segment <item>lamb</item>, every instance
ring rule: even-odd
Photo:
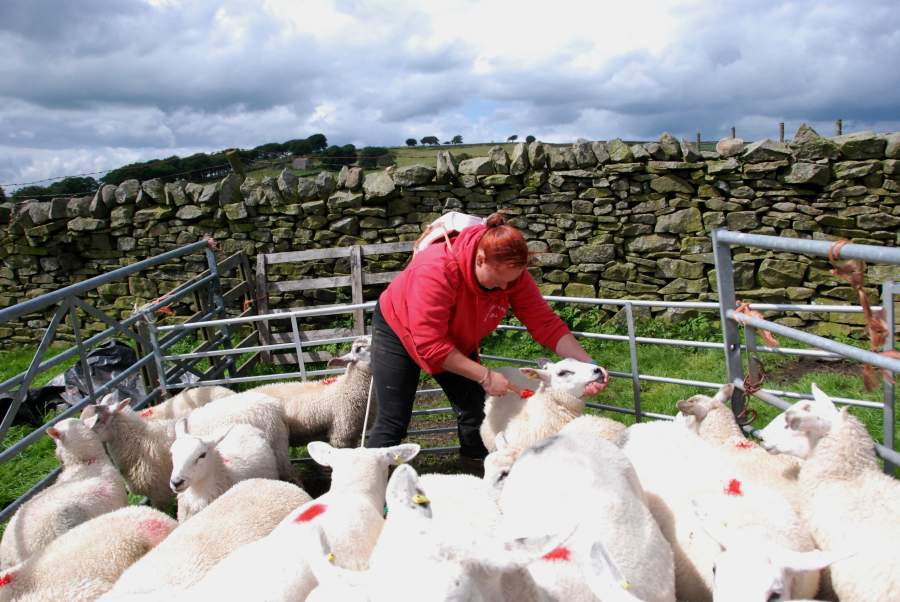
[[[264,435],[259,429],[247,424],[238,424],[227,427],[211,440],[188,434],[187,419],[179,419],[175,426],[176,438],[170,449],[173,467],[170,482],[171,489],[177,493],[179,523],[183,522],[201,510],[239,481],[251,478],[277,479],[277,471],[275,455]]]
[[[745,542],[765,540],[770,548],[809,553],[815,546],[809,533],[783,496],[759,483],[747,479],[723,453],[678,424],[658,422],[632,425],[621,439],[622,449],[633,465],[644,488],[647,504],[674,552],[677,598],[701,602],[712,600],[714,585],[713,568],[722,548],[708,533],[708,525],[714,521],[728,524],[727,531],[740,534],[728,548],[731,553],[741,553],[752,545]],[[785,596],[812,597],[818,589],[819,575],[816,570],[796,573],[783,573],[782,578],[790,581],[784,589]],[[763,581],[767,576],[746,576],[749,582]],[[703,521],[699,515],[713,517]],[[752,548],[744,556],[752,556]]]
[[[311,457],[321,464],[332,467],[332,486],[324,495],[295,509],[268,535],[235,551],[216,566],[199,582],[185,594],[190,600],[219,598],[278,600],[303,600],[317,583],[304,559],[298,559],[296,552],[307,532],[305,526],[313,521],[322,528],[330,545],[337,552],[339,566],[360,571],[368,566],[369,556],[384,526],[383,512],[388,467],[411,460],[420,451],[417,444],[405,444],[384,448],[334,448],[324,442],[311,442],[307,448]],[[234,574],[249,573],[255,576],[253,580],[235,582]]]
[[[105,602],[118,602],[144,600],[148,602],[162,599],[184,590],[201,579],[210,569],[235,550],[268,534],[294,508],[310,500],[310,496],[297,486],[285,482],[263,479],[249,479],[238,483],[201,511],[179,526],[177,530],[159,546],[125,571],[108,594],[101,599]]]
[[[900,600],[900,556],[887,552],[895,548],[900,536],[900,482],[881,472],[874,450],[874,442],[863,424],[844,407],[838,410],[829,396],[812,384],[813,401],[799,401],[785,412],[785,420],[790,432],[783,435],[787,440],[805,436],[808,441],[804,448],[812,450],[800,470],[799,485],[807,501],[802,513],[820,548],[846,556],[831,566],[831,581],[834,590],[842,602],[856,602],[864,600]]]
[[[311,382],[294,382],[263,385],[252,390],[280,399],[283,403],[292,446],[304,445],[315,440],[323,440],[335,447],[348,447],[359,444],[369,395],[371,379],[370,355],[371,343],[369,337],[358,337],[347,354],[331,359],[329,365],[346,365],[346,372],[338,377]],[[374,396],[371,400],[371,411],[373,415],[377,409]]]
[[[629,593],[646,601],[675,602],[675,581],[672,550],[644,502],[644,495],[638,476],[623,452],[613,443],[597,436],[590,427],[572,422],[563,427],[558,433],[526,449],[512,465],[499,499],[502,517],[498,533],[503,537],[574,531],[571,541],[544,560],[530,564],[529,569],[536,582],[559,600],[596,600],[594,593],[585,582],[583,571],[573,560],[578,550],[591,550],[596,543],[608,550],[611,560],[631,586]]]
[[[500,520],[500,511],[495,492],[486,480],[467,474],[424,474],[419,476],[420,487],[426,491],[431,504],[432,518],[436,527],[440,529],[459,546],[477,546],[477,539],[493,535]]]
[[[124,507],[128,502],[124,481],[106,455],[99,438],[77,418],[63,419],[47,429],[47,434],[54,440],[56,447],[55,454],[63,469],[53,484],[28,501],[13,515],[0,542],[0,567],[9,567],[21,562],[73,527],[102,514]]]
[[[235,394],[233,390],[220,386],[202,386],[183,390],[173,397],[156,405],[145,408],[140,413],[141,417],[149,419],[176,419],[188,416],[193,410],[203,406],[212,401]]]
[[[747,478],[763,483],[773,488],[784,496],[798,513],[804,503],[797,482],[800,465],[796,458],[768,454],[765,449],[746,438],[736,420],[733,412],[727,404],[732,395],[734,388],[733,384],[725,384],[713,398],[705,395],[696,395],[676,403],[680,412],[687,416],[693,417],[696,430],[699,436],[724,453]]]
[[[11,600],[36,602],[47,600],[86,601],[94,600],[112,587],[116,580],[128,567],[165,539],[176,528],[176,521],[156,509],[139,506],[129,506],[99,516],[83,523],[63,534],[20,564],[0,573],[0,602]]]
[[[81,417],[100,437],[121,472],[132,493],[147,496],[154,507],[163,508],[172,503],[174,496],[168,483],[173,468],[169,450],[175,438],[174,420],[144,420],[131,409],[127,399],[112,406],[102,405],[86,407]],[[190,431],[199,435],[208,435],[229,424],[250,424],[264,433],[275,454],[279,478],[294,479],[294,471],[290,464],[287,427],[285,423],[283,408],[278,400],[258,393],[246,392],[217,400],[193,411],[187,418]]]
[[[585,389],[589,384],[607,379],[608,375],[602,367],[567,358],[555,363],[543,362],[540,369],[522,368],[518,370],[508,367],[498,369],[516,386],[524,390],[530,390],[528,384],[522,382],[522,375],[539,378],[542,382],[532,396],[509,393],[499,397],[488,396],[485,403],[485,416],[480,431],[484,443],[489,452],[497,449],[494,440],[498,432],[503,431],[511,445],[525,448],[557,432],[566,424],[583,413]]]

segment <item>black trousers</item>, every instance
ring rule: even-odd
[[[373,369],[374,390],[378,404],[377,414],[366,444],[369,447],[384,447],[399,444],[406,435],[411,418],[413,405],[420,375],[420,368],[408,354],[399,338],[386,322],[376,304],[373,317],[372,363]],[[457,417],[461,455],[479,459],[484,458],[487,453],[480,436],[479,429],[484,419],[484,408],[485,392],[479,384],[464,377],[450,372],[442,372],[433,376],[446,394]]]

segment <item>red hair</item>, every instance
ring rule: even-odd
[[[522,233],[512,225],[507,224],[503,216],[499,213],[494,213],[487,218],[486,223],[487,229],[478,245],[478,249],[484,252],[486,261],[490,263],[501,264],[512,267],[526,267],[529,260],[529,249]]]

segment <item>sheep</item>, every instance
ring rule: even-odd
[[[258,429],[247,424],[228,425],[216,438],[208,439],[188,434],[187,419],[180,419],[176,424],[176,438],[170,449],[173,467],[170,482],[171,489],[177,494],[178,508],[177,515],[179,522],[183,522],[204,508],[237,482],[251,478],[277,479],[277,470],[275,456],[263,433]]]
[[[497,432],[504,431],[508,441],[512,446],[525,447],[557,432],[568,422],[582,414],[585,406],[584,396],[586,387],[591,383],[607,379],[608,375],[602,367],[567,358],[555,363],[543,362],[540,369],[522,368],[518,370],[508,367],[498,369],[516,386],[523,390],[523,394],[509,393],[499,397],[488,396],[485,403],[485,418],[480,429],[481,437],[488,451],[494,451],[496,447],[494,440]],[[542,382],[532,396],[526,396],[524,391],[530,391],[529,385],[522,383],[522,375],[539,378]]]
[[[229,597],[236,599],[303,600],[317,583],[304,559],[296,557],[296,549],[303,544],[298,539],[308,535],[304,527],[312,521],[321,526],[328,540],[339,556],[339,565],[348,569],[361,570],[368,566],[369,556],[382,530],[388,467],[411,460],[421,449],[415,443],[383,448],[334,448],[324,442],[311,442],[307,448],[311,457],[321,464],[332,467],[332,487],[322,496],[295,509],[268,535],[235,551],[207,573],[205,577],[185,594],[189,599],[206,599]],[[233,577],[237,572],[248,572],[255,576],[255,580],[236,583]]]
[[[701,520],[696,509],[728,525],[728,530],[742,533],[728,549],[733,553],[740,553],[746,537],[767,541],[770,546],[801,552],[811,552],[815,546],[810,534],[784,497],[760,483],[747,479],[724,454],[679,424],[657,422],[631,425],[621,438],[622,449],[633,465],[644,489],[647,505],[674,551],[676,591],[679,598],[700,602],[712,600],[714,585],[713,568],[722,548],[708,534],[707,521]],[[791,576],[792,582],[785,592],[787,596],[809,597],[815,595],[819,584],[818,571],[805,571]],[[747,576],[750,582],[764,581],[764,576]]]
[[[156,405],[148,407],[139,412],[141,417],[154,420],[159,419],[176,419],[188,416],[193,410],[203,406],[212,401],[235,394],[233,390],[220,386],[202,386],[183,390],[173,397]]]
[[[476,538],[493,535],[500,520],[500,511],[495,492],[486,480],[467,474],[423,474],[419,476],[419,484],[426,492],[431,503],[432,521],[458,545],[476,545]]]
[[[0,542],[0,567],[8,567],[19,563],[70,529],[92,518],[125,506],[128,502],[124,481],[106,455],[98,437],[77,418],[63,419],[46,431],[56,444],[55,454],[63,468],[53,485],[38,494],[19,508],[10,521]]]
[[[102,598],[103,602],[123,602],[127,600],[158,600],[183,591],[201,579],[214,566],[236,549],[267,535],[294,508],[310,500],[310,496],[300,488],[290,483],[265,479],[249,479],[238,483],[201,511],[179,526],[177,530],[159,546],[125,571],[108,594]],[[248,578],[253,578],[252,574],[241,571]]]
[[[323,440],[335,447],[350,447],[359,443],[362,431],[372,376],[370,351],[371,346],[370,337],[358,337],[347,354],[331,359],[329,365],[346,365],[346,372],[338,377],[311,382],[294,382],[263,385],[252,390],[283,400],[292,446],[304,445],[313,440]],[[378,409],[374,396],[371,400],[371,415]]]
[[[712,397],[704,395],[696,395],[676,403],[681,414],[694,418],[694,427],[698,435],[725,454],[747,478],[761,482],[773,488],[784,496],[798,513],[804,502],[800,494],[797,478],[801,466],[795,458],[768,454],[765,449],[746,438],[736,420],[733,412],[727,404],[735,388],[732,384],[726,384]]]
[[[175,438],[174,420],[144,420],[129,405],[127,399],[112,406],[102,405],[86,407],[81,417],[100,437],[121,472],[131,493],[147,496],[154,507],[165,508],[174,501],[174,495],[169,486],[172,464],[169,450]],[[198,435],[207,435],[227,425],[245,423],[256,427],[264,433],[275,454],[279,478],[294,479],[294,471],[290,464],[287,427],[284,418],[284,411],[279,401],[259,393],[245,392],[217,400],[193,411],[187,418],[190,431]]]
[[[890,553],[900,538],[900,482],[881,472],[874,450],[874,442],[863,424],[844,407],[839,410],[828,395],[812,384],[813,401],[799,401],[785,412],[785,423],[793,433],[785,433],[785,439],[807,437],[808,443],[799,447],[812,450],[800,470],[799,483],[806,502],[802,513],[819,547],[824,550],[842,554],[847,558],[834,563],[830,570],[833,589],[842,602],[855,602],[865,600],[900,600],[900,556]]]
[[[584,580],[584,569],[572,559],[577,550],[591,550],[597,542],[608,550],[611,559],[631,586],[629,593],[648,601],[675,602],[675,581],[672,550],[644,502],[644,495],[638,476],[623,452],[614,443],[597,436],[589,424],[573,422],[566,425],[556,434],[524,450],[511,467],[499,498],[502,517],[498,531],[501,537],[563,532],[574,529],[571,542],[555,551],[548,558],[530,565],[529,569],[536,582],[551,593],[555,599],[576,600],[596,600],[594,593]]]
[[[165,539],[177,525],[175,520],[155,509],[139,506],[129,506],[99,516],[83,523],[63,534],[20,564],[0,573],[0,602],[11,600],[36,602],[46,600],[85,601],[94,600],[112,587],[116,580],[128,567]]]

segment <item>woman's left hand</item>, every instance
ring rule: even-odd
[[[607,387],[609,380],[609,376],[608,372],[604,367],[600,367],[604,376],[601,381],[594,381],[586,386],[584,392],[586,396],[590,396],[595,395],[603,391]]]

